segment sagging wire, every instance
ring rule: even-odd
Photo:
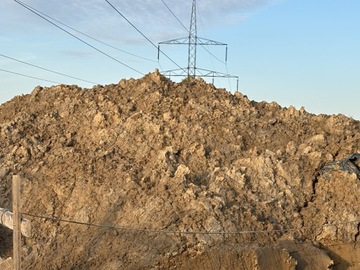
[[[17,3],[30,11],[41,18],[45,20],[56,27],[75,38],[81,42],[95,50],[100,53],[104,55],[118,63],[134,71],[139,74],[144,75],[146,75],[145,74],[134,68],[128,65],[112,56],[105,52],[94,46],[82,39],[58,25],[41,14],[35,10],[35,9],[28,5],[18,0],[13,0]]]

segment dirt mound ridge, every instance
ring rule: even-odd
[[[155,72],[140,79],[121,80],[118,84],[82,89],[76,86],[61,85],[48,88],[36,87],[31,94],[14,98],[0,107],[0,206],[11,208],[10,186],[12,174],[19,173],[24,177],[22,196],[23,212],[96,224],[107,224],[147,230],[126,230],[70,224],[32,217],[34,228],[34,238],[24,239],[24,268],[29,269],[172,269],[276,269],[279,265],[286,269],[324,269],[334,264],[338,269],[359,268],[359,222],[348,222],[360,219],[359,189],[360,182],[355,175],[345,172],[331,171],[324,174],[320,170],[324,164],[360,151],[360,123],[342,115],[315,115],[307,113],[304,109],[284,108],[275,103],[255,102],[240,93],[232,94],[223,89],[218,89],[200,79],[190,79],[176,84]],[[9,252],[9,245],[4,245],[0,257]],[[196,233],[170,233],[175,231],[200,232]],[[338,226],[322,226],[336,222]]]

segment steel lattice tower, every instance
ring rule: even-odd
[[[214,80],[215,77],[228,78],[233,78],[237,79],[237,89],[238,87],[238,76],[233,76],[224,73],[203,69],[197,67],[197,46],[202,46],[215,45],[226,46],[225,55],[225,64],[227,61],[227,53],[228,51],[227,44],[208,39],[198,37],[197,34],[196,6],[196,0],[192,0],[192,7],[190,23],[189,33],[188,37],[174,39],[158,43],[158,61],[160,57],[160,45],[188,45],[188,64],[187,68],[164,71],[162,73],[166,76],[172,77],[170,76],[204,77],[209,77]]]
[[[193,0],[192,7],[189,35],[188,48],[188,76],[192,76],[195,77],[196,75],[196,61],[197,41],[197,32],[196,11],[196,0]]]

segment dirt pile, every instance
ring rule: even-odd
[[[293,108],[282,108],[278,104],[252,101],[240,93],[232,94],[223,89],[217,89],[197,78],[175,83],[155,72],[137,80],[121,80],[118,84],[82,89],[75,86],[60,85],[48,88],[36,87],[31,94],[14,98],[0,107],[0,206],[11,208],[11,178],[14,173],[23,175],[22,212],[42,216],[117,227],[83,225],[32,217],[34,230],[32,238],[24,239],[23,264],[26,269],[316,269],[360,269],[359,228],[360,224],[359,181],[355,174],[338,171],[321,172],[322,165],[360,151],[360,122],[344,116],[315,115]],[[1,229],[1,257],[6,257],[11,247],[6,242],[10,232]]]

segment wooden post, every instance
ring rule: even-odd
[[[20,189],[21,179],[19,175],[13,175],[12,181],[12,185],[13,217],[13,254],[14,270],[20,270],[21,268],[21,225],[20,202]]]

